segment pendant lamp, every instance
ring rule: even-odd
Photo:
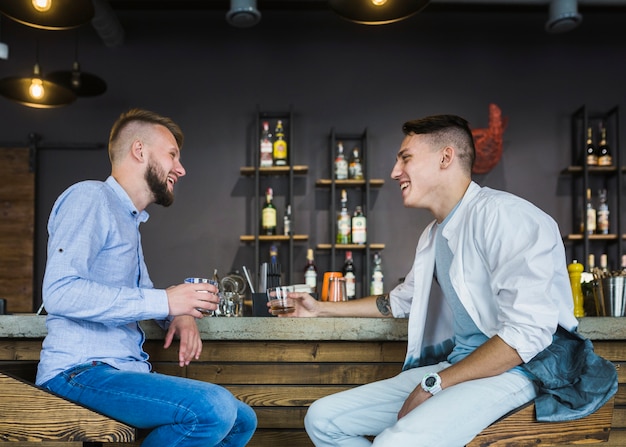
[[[417,13],[428,5],[429,0],[329,0],[329,7],[336,13],[343,18],[356,23],[370,25],[377,25],[393,23],[407,18]]]
[[[75,56],[71,71],[57,71],[47,74],[45,79],[72,91],[77,97],[91,97],[103,94],[106,90],[107,86],[104,80],[94,74],[82,72],[78,60],[78,38],[77,36],[75,47]]]
[[[25,25],[37,28],[51,30],[63,30],[73,28],[84,24],[90,21],[94,15],[94,9],[92,0],[0,0],[0,12],[14,20]]]
[[[38,60],[38,53],[32,77],[9,77],[0,79],[0,95],[26,106],[37,108],[53,108],[63,106],[71,103],[76,99],[76,95],[69,89],[43,78]]]

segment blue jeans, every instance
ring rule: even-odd
[[[397,415],[407,397],[419,385],[425,373],[441,371],[451,364],[445,362],[435,365],[407,370],[392,378],[365,385],[322,398],[311,405],[305,417],[305,429],[316,447],[367,447],[373,444],[365,436],[375,436],[373,447],[460,447],[465,445],[487,426],[508,412],[534,399],[536,395],[535,385],[528,377],[519,372],[508,372],[492,377],[464,382],[445,389],[428,399],[398,421]]]
[[[195,380],[155,373],[144,373],[121,371],[101,362],[91,362],[65,371],[43,384],[44,388],[103,414],[138,428],[152,430],[141,445],[145,447],[227,447],[245,446],[255,431],[257,422],[255,413],[250,407],[237,399],[226,389],[217,385]]]

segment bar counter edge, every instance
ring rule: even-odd
[[[302,340],[357,341],[406,341],[408,332],[407,327],[407,319],[389,318],[294,318],[248,317],[226,318],[208,317],[198,321],[202,340],[254,340],[293,341]],[[45,316],[32,314],[0,315],[0,338],[42,338],[46,335]],[[626,319],[617,317],[586,317],[579,320],[579,334],[592,340],[626,340]],[[164,332],[154,321],[142,321],[141,325],[148,339],[162,339]]]

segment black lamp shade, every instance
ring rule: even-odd
[[[94,8],[92,0],[51,0],[51,6],[49,10],[42,12],[35,9],[31,0],[0,0],[0,12],[14,20],[25,25],[37,28],[51,30],[61,30],[73,28],[84,24],[91,20],[94,15]]]
[[[107,87],[106,83],[102,79],[95,75],[88,73],[77,71],[58,71],[48,74],[45,79],[72,91],[79,97],[89,97],[101,95],[106,91]]]
[[[9,77],[0,80],[0,95],[29,107],[40,108],[51,108],[60,107],[74,102],[76,96],[71,90],[46,80],[42,80],[44,91],[42,98],[36,99],[31,97],[29,93],[29,88],[33,78]]]
[[[389,0],[377,2],[370,0],[329,0],[329,5],[332,10],[345,19],[361,24],[374,25],[386,24],[391,23],[405,19],[418,12],[428,5],[429,0]]]

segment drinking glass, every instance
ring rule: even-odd
[[[214,285],[219,291],[219,285],[217,281],[211,279],[196,277],[189,277],[184,280],[185,283],[192,283],[196,284],[201,283],[206,283]],[[213,316],[219,316],[221,313],[220,309],[221,307],[221,302],[223,298],[220,293],[216,294],[220,297],[220,304],[216,310],[214,311],[201,308],[195,308],[200,312],[206,315]]]
[[[293,291],[293,286],[279,286],[277,287],[272,287],[267,289],[267,297],[270,304],[270,313],[273,315],[283,315],[291,313],[295,311],[295,305],[292,298],[288,298],[288,293]]]

